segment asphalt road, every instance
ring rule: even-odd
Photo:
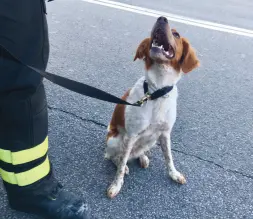
[[[203,1],[199,0],[195,1],[189,0],[182,0],[178,1],[172,0],[157,0],[153,1],[149,0],[148,1],[138,0],[118,0],[116,1],[128,4],[147,8],[171,13],[183,16],[215,22],[228,25],[232,25],[237,27],[253,29],[253,15],[252,11],[253,7],[253,1],[249,0],[215,0]]]
[[[179,186],[171,181],[166,174],[162,153],[158,147],[153,151],[150,168],[142,170],[135,162],[130,165],[130,175],[126,177],[124,186],[120,194],[113,200],[107,199],[105,191],[115,174],[115,168],[110,162],[103,159],[105,143],[106,126],[109,122],[114,105],[85,97],[66,90],[47,81],[45,82],[48,96],[50,119],[49,135],[50,139],[50,152],[56,173],[67,189],[88,198],[93,212],[93,219],[131,219],[135,218],[156,219],[209,219],[253,219],[253,213],[253,97],[252,93],[253,81],[253,43],[252,38],[171,22],[171,26],[175,27],[182,36],[186,36],[197,51],[201,62],[201,68],[185,76],[179,84],[178,118],[172,134],[173,152],[176,167],[187,176],[187,185]],[[59,0],[48,4],[48,16],[51,44],[51,54],[48,70],[56,73],[97,87],[120,96],[144,73],[142,62],[133,62],[134,53],[138,44],[143,38],[148,36],[156,18],[92,4],[77,0]],[[177,11],[181,4],[159,0],[157,5],[152,0],[147,1],[136,1],[136,5],[186,16],[196,18],[249,28],[252,26],[252,3],[246,0],[240,1],[240,7],[233,10],[221,3],[222,8],[232,19],[228,19],[219,11],[220,17],[206,13],[208,8],[203,3],[192,1],[181,1],[192,7],[196,6],[195,12],[188,10]],[[8,208],[4,191],[0,184],[0,219],[39,219],[39,218],[12,211]],[[210,4],[210,11],[217,9],[217,4]],[[239,1],[227,1],[226,2],[237,5]],[[126,3],[134,2],[121,0]]]

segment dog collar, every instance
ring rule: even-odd
[[[145,80],[143,84],[144,93],[144,97],[136,103],[143,106],[143,103],[149,100],[154,100],[166,95],[167,94],[173,89],[173,86],[167,86],[157,90],[151,94],[149,93],[148,88],[148,82]]]

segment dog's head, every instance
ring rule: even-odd
[[[139,59],[144,59],[146,66],[147,70],[155,63],[161,64],[168,65],[172,66],[178,72],[183,71],[181,72],[187,73],[191,71],[199,66],[199,61],[194,51],[189,42],[186,38],[181,37],[179,33],[175,29],[171,29],[168,22],[167,18],[163,17],[159,17],[153,27],[150,38],[147,38],[142,41],[138,47],[136,53],[134,60]]]

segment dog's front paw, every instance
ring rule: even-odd
[[[177,171],[171,171],[170,173],[169,171],[169,176],[175,181],[180,184],[185,184],[186,183],[186,179],[185,179],[184,175]]]
[[[117,180],[119,181],[114,181],[110,186],[107,191],[107,196],[110,198],[114,198],[120,191],[123,184],[123,180]]]
[[[140,166],[143,168],[148,168],[149,164],[149,158],[145,155],[141,155],[143,156],[139,157]]]

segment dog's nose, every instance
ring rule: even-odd
[[[160,17],[156,20],[160,23],[168,23],[168,19],[165,17],[162,16]]]

